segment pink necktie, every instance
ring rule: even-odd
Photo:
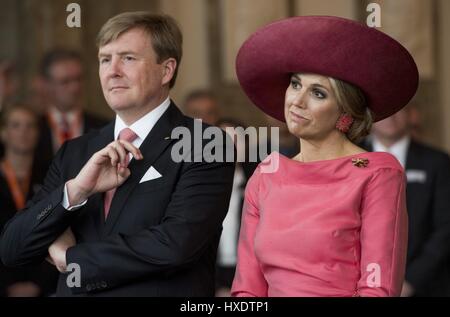
[[[105,219],[107,218],[110,208],[113,197],[115,193],[116,189],[112,189],[105,193],[104,202],[104,209]],[[131,143],[138,137],[131,129],[127,128],[124,128],[119,134],[119,135],[118,139],[127,141]],[[126,157],[125,161],[125,165],[128,166],[129,162],[129,156],[128,151]]]
[[[61,128],[62,134],[61,132],[62,139],[62,143],[64,143],[66,141],[71,139],[72,138],[71,135],[70,127],[67,119],[67,115],[66,114],[62,114],[61,123]]]

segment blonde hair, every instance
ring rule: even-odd
[[[361,89],[347,82],[329,77],[330,82],[338,103],[339,108],[343,113],[347,113],[353,117],[354,121],[350,128],[350,130],[346,133],[347,137],[351,142],[356,143],[369,134],[373,123],[373,115],[371,111],[367,106],[367,101],[365,95]]]
[[[178,70],[182,57],[182,34],[176,21],[170,16],[162,14],[154,14],[144,11],[139,11],[135,12],[128,12],[117,15],[108,20],[101,29],[97,37],[97,47],[99,48],[117,39],[120,35],[129,30],[135,28],[141,28],[149,35],[154,50],[157,56],[157,63],[160,63],[169,58],[174,58],[177,63],[174,75],[170,83],[170,89],[174,86],[176,81]]]

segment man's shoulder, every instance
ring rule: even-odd
[[[71,148],[76,147],[82,147],[88,145],[90,141],[96,138],[100,137],[105,134],[108,134],[108,129],[112,136],[114,124],[110,122],[110,123],[100,128],[95,129],[91,129],[91,130],[78,137],[72,139],[66,142],[67,143],[67,147]]]
[[[181,124],[181,128],[187,128],[190,132],[194,133],[195,132],[201,131],[202,135],[203,136],[207,130],[207,134],[220,134],[225,137],[226,133],[226,132],[219,127],[209,124],[199,119],[194,118],[181,114],[181,120],[178,120]],[[176,128],[180,127],[180,126],[176,126],[173,128]]]
[[[450,164],[450,158],[448,154],[444,151],[433,146],[416,140],[411,140],[411,147],[412,151],[411,155],[416,155],[421,158],[423,162],[426,160],[429,166],[430,161],[434,163],[432,165]]]
[[[106,125],[107,125],[109,121],[95,114],[89,113],[87,112],[83,112],[83,116],[85,121],[86,128],[89,130],[92,129],[96,129],[101,128]]]

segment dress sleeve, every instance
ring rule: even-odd
[[[369,182],[363,195],[361,214],[361,230],[360,234],[361,250],[361,277],[358,283],[357,295],[370,297],[387,296],[400,296],[405,271],[407,244],[407,218],[405,192],[406,181],[404,174],[401,170],[390,168],[385,168],[377,171]]]
[[[240,234],[238,246],[238,257],[235,277],[232,286],[231,295],[239,297],[267,297],[267,283],[262,272],[260,264],[255,254],[254,246],[255,240],[255,234],[257,230],[259,219],[258,195],[260,171],[258,167],[248,183],[245,192],[245,197],[242,216]]]

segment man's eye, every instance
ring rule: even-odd
[[[100,59],[100,63],[103,64],[110,61],[108,60],[110,59],[105,58],[101,58],[103,59]]]
[[[131,56],[127,56],[126,55],[125,60],[130,61],[135,60],[135,58]]]

